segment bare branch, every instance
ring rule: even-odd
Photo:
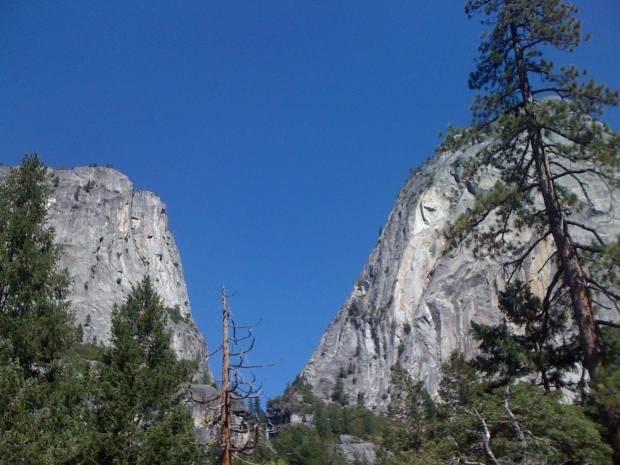
[[[262,321],[262,317],[257,323],[245,325],[234,325],[235,329],[248,329],[256,327],[260,325]]]
[[[509,266],[515,266],[515,269],[520,268],[524,260],[531,254],[533,250],[551,234],[549,230],[536,240],[534,242],[520,257],[515,260],[511,261],[506,264]],[[511,275],[509,280],[513,278],[514,272]]]
[[[219,347],[212,352],[208,354],[208,357],[211,357],[217,353],[221,350],[222,350],[223,346],[221,344]]]
[[[611,291],[594,280],[590,278],[587,278],[587,282],[592,286],[588,286],[589,288],[593,288],[601,292],[608,297],[612,298],[616,300],[620,300],[620,295],[617,294]]]
[[[543,309],[548,309],[550,305],[553,300],[553,295],[554,289],[563,273],[563,269],[559,268],[554,275],[551,282],[548,287],[543,302]]]
[[[488,456],[491,460],[494,465],[500,465],[495,456],[490,446],[491,435],[486,422],[479,413],[475,407],[472,410],[472,411],[465,409],[466,412],[478,418],[482,426],[484,431],[483,435],[483,444],[486,452]]]
[[[550,255],[545,261],[538,271],[537,273],[539,274],[554,257],[557,256],[557,251],[556,251]]]
[[[607,326],[616,328],[620,329],[620,324],[602,320],[597,319],[596,322],[599,325]]]
[[[582,229],[590,232],[594,235],[601,245],[605,245],[604,241],[602,239],[596,230],[580,223],[575,222],[570,220],[565,220],[565,224],[566,224],[578,227]]]
[[[508,397],[510,394],[509,385],[506,388],[506,395],[504,399],[504,407],[512,421],[514,429],[515,429],[519,443],[520,456],[517,457],[517,461],[524,459],[528,445],[523,432],[519,423],[517,419],[509,407],[508,401]]]

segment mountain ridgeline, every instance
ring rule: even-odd
[[[476,178],[468,179],[466,174],[468,159],[480,149],[479,145],[459,150],[441,150],[411,177],[399,193],[395,206],[353,290],[322,338],[315,352],[300,377],[311,386],[314,394],[330,400],[343,389],[350,404],[363,397],[366,405],[377,411],[385,411],[391,402],[389,392],[392,367],[398,362],[413,379],[423,381],[431,395],[435,395],[439,386],[442,365],[454,350],[462,351],[469,359],[477,353],[477,344],[470,333],[471,321],[489,325],[499,323],[498,292],[504,288],[508,270],[502,265],[512,257],[484,255],[465,245],[449,249],[445,234],[448,225],[473,206],[476,194],[490,191],[504,168],[499,165],[489,167]],[[587,187],[588,197],[572,177],[564,177],[560,183],[576,196],[576,204],[569,213],[572,221],[589,225],[605,243],[612,242],[620,232],[620,208],[615,201],[620,192],[587,173],[580,176],[580,182]],[[535,244],[534,252],[524,264],[518,278],[529,283],[536,294],[543,294],[555,269],[549,257],[554,253],[550,238],[535,245],[537,238],[534,234],[513,235],[512,240],[519,244],[511,253],[515,258]],[[571,234],[581,244],[590,244],[595,238],[591,232],[570,226]],[[600,317],[618,319],[611,313],[601,305]],[[485,221],[495,221],[495,216]]]

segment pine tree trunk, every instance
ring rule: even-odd
[[[536,127],[536,117],[534,113],[534,100],[517,28],[513,23],[511,29],[518,74],[518,82],[526,115],[529,121],[527,131],[533,158],[535,163],[540,192],[543,198],[550,229],[553,236],[563,272],[569,287],[569,291],[573,312],[573,317],[579,329],[581,345],[584,351],[585,365],[592,379],[596,370],[604,366],[604,353],[603,344],[596,325],[592,304],[587,291],[585,275],[563,217],[562,209],[557,200],[557,195],[544,145],[540,127]]]
[[[538,177],[541,192],[545,206],[550,228],[557,250],[561,267],[568,285],[574,319],[579,329],[580,342],[584,352],[584,363],[590,374],[591,379],[595,376],[595,372],[604,366],[604,358],[603,344],[595,321],[595,317],[586,284],[586,278],[567,227],[563,220],[561,209],[556,200],[556,194],[549,170],[549,164],[543,148],[539,130],[530,135]]]
[[[580,344],[584,352],[584,364],[592,379],[604,370],[606,362],[603,342],[596,324],[594,312],[587,288],[587,281],[573,242],[563,217],[563,213],[558,200],[547,155],[545,151],[541,130],[536,124],[534,109],[534,100],[516,25],[512,24],[511,30],[518,75],[518,82],[526,115],[529,121],[527,131],[533,159],[535,163],[540,192],[542,196],[551,233],[554,239],[561,267],[568,285],[573,317],[579,329]],[[607,441],[613,447],[613,465],[620,465],[620,414],[615,407],[598,403],[599,416],[607,429]]]

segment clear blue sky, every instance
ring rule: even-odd
[[[481,30],[478,20],[468,20],[463,13],[463,1],[115,1],[0,1],[0,162],[17,165],[25,153],[38,151],[50,167],[114,164],[140,188],[159,193],[168,207],[171,227],[181,252],[194,317],[212,349],[220,344],[220,293],[222,285],[237,295],[229,301],[238,320],[247,324],[262,318],[252,362],[265,363],[284,358],[277,366],[262,370],[267,396],[277,396],[306,364],[323,334],[355,283],[410,169],[432,154],[438,142],[437,133],[449,124],[468,125],[472,93],[466,88]],[[595,78],[620,89],[620,2],[616,0],[578,1],[585,29],[595,35],[577,54],[560,56],[556,61],[588,67]],[[615,129],[620,130],[620,113],[616,109],[607,117]],[[216,375],[220,364],[212,360]]]

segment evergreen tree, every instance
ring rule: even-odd
[[[272,443],[275,454],[272,453],[270,458],[279,457],[283,463],[291,465],[343,465],[347,463],[341,455],[335,451],[329,449],[324,439],[320,437],[316,429],[301,425],[286,425],[281,428],[278,437],[272,441]],[[274,463],[280,463],[275,460]]]
[[[530,229],[538,234],[538,242],[551,236],[556,246],[560,278],[553,281],[568,284],[575,321],[579,327],[586,365],[591,373],[604,364],[604,351],[594,319],[594,313],[579,252],[581,245],[573,241],[571,231],[575,228],[591,231],[586,225],[576,224],[567,219],[567,212],[576,206],[576,198],[560,183],[567,178],[579,179],[586,175],[598,176],[604,182],[618,185],[616,175],[620,160],[620,136],[595,119],[602,114],[604,105],[618,105],[618,94],[592,80],[581,84],[580,74],[574,66],[556,71],[552,63],[543,58],[541,46],[549,45],[565,51],[573,51],[581,42],[580,23],[573,16],[577,9],[558,0],[478,0],[467,2],[466,11],[469,15],[484,13],[491,18],[486,22],[494,27],[480,46],[481,54],[476,71],[471,74],[469,87],[486,91],[475,99],[473,109],[475,125],[469,130],[454,130],[447,140],[447,146],[484,140],[488,142],[471,162],[471,175],[484,166],[502,166],[502,177],[491,192],[479,195],[472,211],[458,219],[450,232],[457,241],[469,236],[492,248],[506,250],[502,235],[509,229],[519,230]],[[493,212],[497,214],[498,222],[485,231],[477,227]],[[560,98],[537,99],[551,93]],[[589,199],[587,188],[582,182],[583,195]],[[520,265],[525,257],[520,257],[513,264]],[[537,205],[536,199],[541,199],[542,208]]]
[[[432,423],[435,419],[435,405],[425,388],[423,380],[415,382],[398,361],[391,369],[390,392],[391,401],[387,413],[387,419],[383,433],[382,445],[394,455],[387,460],[385,464],[400,464],[410,463],[411,458],[417,456],[424,442],[428,441]]]
[[[73,463],[88,443],[89,438],[83,425],[88,423],[88,381],[90,377],[88,367],[60,361],[74,342],[75,331],[71,325],[72,319],[66,298],[69,283],[66,271],[58,269],[57,262],[62,249],[54,243],[53,229],[46,226],[45,222],[50,191],[46,184],[47,169],[36,153],[25,157],[20,167],[10,169],[8,176],[0,183],[0,463],[59,464]]]
[[[57,262],[61,252],[60,246],[54,244],[54,230],[46,225],[47,203],[51,189],[46,185],[47,169],[36,153],[25,157],[20,167],[11,168],[8,176],[0,185],[0,338],[7,340],[5,350],[23,369],[24,376],[36,376],[43,371],[52,378],[59,357],[74,341],[74,330],[71,325],[72,316],[68,309],[67,297],[69,280],[66,270],[59,270]]]
[[[591,227],[572,220],[569,212],[585,206],[566,186],[570,179],[588,204],[592,205],[588,185],[597,181],[618,187],[618,168],[620,164],[620,135],[598,120],[606,105],[618,105],[618,93],[589,79],[574,66],[558,68],[542,54],[546,47],[571,52],[581,44],[581,23],[574,16],[578,9],[559,0],[469,0],[464,9],[470,17],[479,14],[487,16],[484,22],[492,28],[483,38],[475,71],[470,75],[469,86],[484,93],[477,96],[472,107],[474,125],[468,130],[452,130],[445,143],[445,149],[457,148],[473,142],[482,147],[470,162],[469,173],[474,178],[482,168],[500,168],[501,178],[489,192],[479,194],[471,211],[457,219],[447,235],[456,243],[471,240],[480,248],[499,253],[517,252],[515,245],[506,239],[512,233],[532,232],[534,238],[531,246],[509,263],[517,271],[537,245],[544,241],[552,241],[555,252],[548,262],[558,269],[545,292],[545,301],[552,301],[566,291],[569,297],[573,320],[578,328],[584,364],[592,378],[605,375],[606,363],[605,348],[597,326],[591,289],[612,300],[619,297],[584,266],[584,254],[595,254],[601,258],[610,248]],[[609,430],[609,440],[614,448],[615,463],[620,463],[620,413],[601,406],[601,415]],[[579,244],[573,239],[576,228],[590,234],[595,244]]]
[[[193,432],[191,419],[182,405],[177,392],[181,384],[189,379],[189,364],[178,361],[170,345],[170,336],[165,327],[166,318],[163,304],[153,287],[149,277],[145,277],[141,283],[133,287],[124,304],[114,309],[112,316],[112,346],[104,354],[100,370],[100,380],[96,390],[95,425],[97,443],[95,463],[118,464],[175,464],[200,463],[204,445],[199,445]]]
[[[472,335],[478,342],[482,354],[475,359],[476,366],[488,375],[496,377],[495,381],[504,386],[515,379],[533,374],[538,376],[541,385],[546,393],[566,386],[565,373],[575,370],[581,356],[578,343],[569,331],[567,314],[562,307],[558,308],[544,305],[541,299],[532,293],[529,285],[518,280],[508,284],[505,290],[500,292],[499,307],[505,318],[498,326],[488,326],[472,322]]]
[[[565,403],[559,391],[547,395],[537,386],[530,383],[511,384],[497,388],[477,372],[471,363],[467,362],[461,354],[454,353],[443,366],[444,374],[440,389],[441,403],[437,404],[437,414],[430,433],[410,462],[414,464],[458,463],[529,464],[610,464],[610,448],[602,441],[596,426],[578,406]]]

